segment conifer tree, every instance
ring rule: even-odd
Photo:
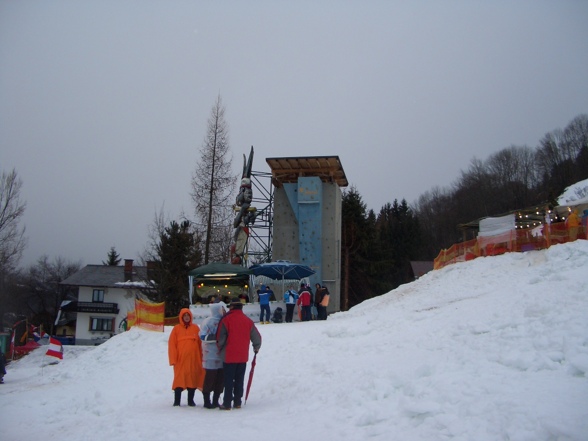
[[[153,263],[154,267],[149,278],[154,281],[155,294],[148,294],[152,300],[159,302],[165,301],[165,313],[167,317],[173,317],[178,315],[181,308],[188,306],[188,274],[190,270],[201,265],[202,257],[200,246],[201,242],[198,233],[194,231],[190,222],[186,221],[180,222],[172,221],[160,234],[159,242],[155,247],[156,255]]]
[[[102,261],[103,265],[110,266],[118,266],[118,265],[121,261],[120,255],[117,253],[115,248],[114,246],[110,248],[110,250],[107,255],[107,259],[106,261]]]
[[[365,257],[370,241],[370,236],[373,231],[369,223],[369,216],[366,212],[366,206],[356,188],[352,186],[349,191],[343,193],[342,206],[342,245],[341,249],[342,257],[342,297],[341,306],[342,310],[347,310],[367,298],[371,297],[365,271]]]

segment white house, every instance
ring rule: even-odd
[[[97,345],[126,329],[126,322],[127,312],[135,309],[135,298],[145,298],[141,291],[146,288],[147,272],[147,267],[134,267],[132,259],[126,259],[124,266],[88,265],[60,283],[78,288],[78,301],[62,305],[60,312],[71,314],[76,312],[75,339],[75,345]]]

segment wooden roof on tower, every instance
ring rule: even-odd
[[[266,158],[266,161],[270,167],[272,175],[272,182],[276,187],[280,187],[284,183],[296,183],[299,177],[318,177],[324,182],[332,182],[342,187],[348,186],[348,182],[344,171],[338,156],[313,156],[309,157],[292,157]]]

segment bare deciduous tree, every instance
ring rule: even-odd
[[[26,292],[22,293],[22,300],[25,301],[29,309],[29,317],[36,323],[43,324],[46,329],[52,331],[53,325],[61,304],[63,300],[71,299],[75,299],[75,290],[68,286],[61,285],[61,282],[81,269],[81,262],[77,262],[69,261],[62,257],[56,257],[50,262],[48,256],[44,255],[38,259],[36,264],[30,266],[28,270],[24,276],[22,285],[26,287]]]
[[[533,203],[531,190],[535,188],[537,184],[537,175],[535,171],[535,153],[530,147],[524,146],[512,146],[490,156],[486,162],[488,171],[492,180],[492,185],[495,193],[499,193],[501,198],[509,206],[525,207]]]
[[[237,177],[232,168],[232,157],[230,149],[228,124],[225,119],[225,108],[219,95],[212,109],[207,128],[207,132],[202,146],[200,150],[201,158],[192,177],[191,187],[192,187],[191,195],[194,205],[196,222],[200,229],[204,238],[204,264],[214,261],[228,261],[232,230],[232,203]]]
[[[571,169],[570,158],[567,156],[568,150],[562,146],[566,145],[562,129],[557,129],[548,133],[540,140],[540,144],[536,153],[536,164],[543,181],[551,188],[554,194],[559,194],[564,189],[571,178],[572,173]]]
[[[140,260],[143,265],[146,265],[150,261],[155,261],[157,258],[157,248],[161,237],[165,229],[166,225],[170,220],[165,214],[163,204],[158,211],[154,213],[153,222],[148,227],[148,233],[149,241],[144,250],[140,256]]]
[[[575,168],[574,181],[579,181],[588,178],[588,114],[582,114],[573,119],[564,130],[564,135],[566,142],[570,150],[575,157]]]
[[[566,152],[566,157],[575,160],[578,156],[581,150],[588,147],[588,114],[583,114],[574,118],[566,127],[563,132],[563,138],[565,142],[564,144]]]
[[[15,169],[8,173],[3,172],[0,181],[0,274],[4,274],[16,268],[26,245],[25,231],[25,227],[20,227],[19,223],[27,205],[20,197],[22,182],[19,178]]]

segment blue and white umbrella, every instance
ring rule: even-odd
[[[259,264],[254,265],[249,268],[255,276],[264,276],[274,280],[282,280],[282,289],[285,280],[300,280],[316,273],[313,269],[308,266],[284,260],[278,260],[278,261]]]

